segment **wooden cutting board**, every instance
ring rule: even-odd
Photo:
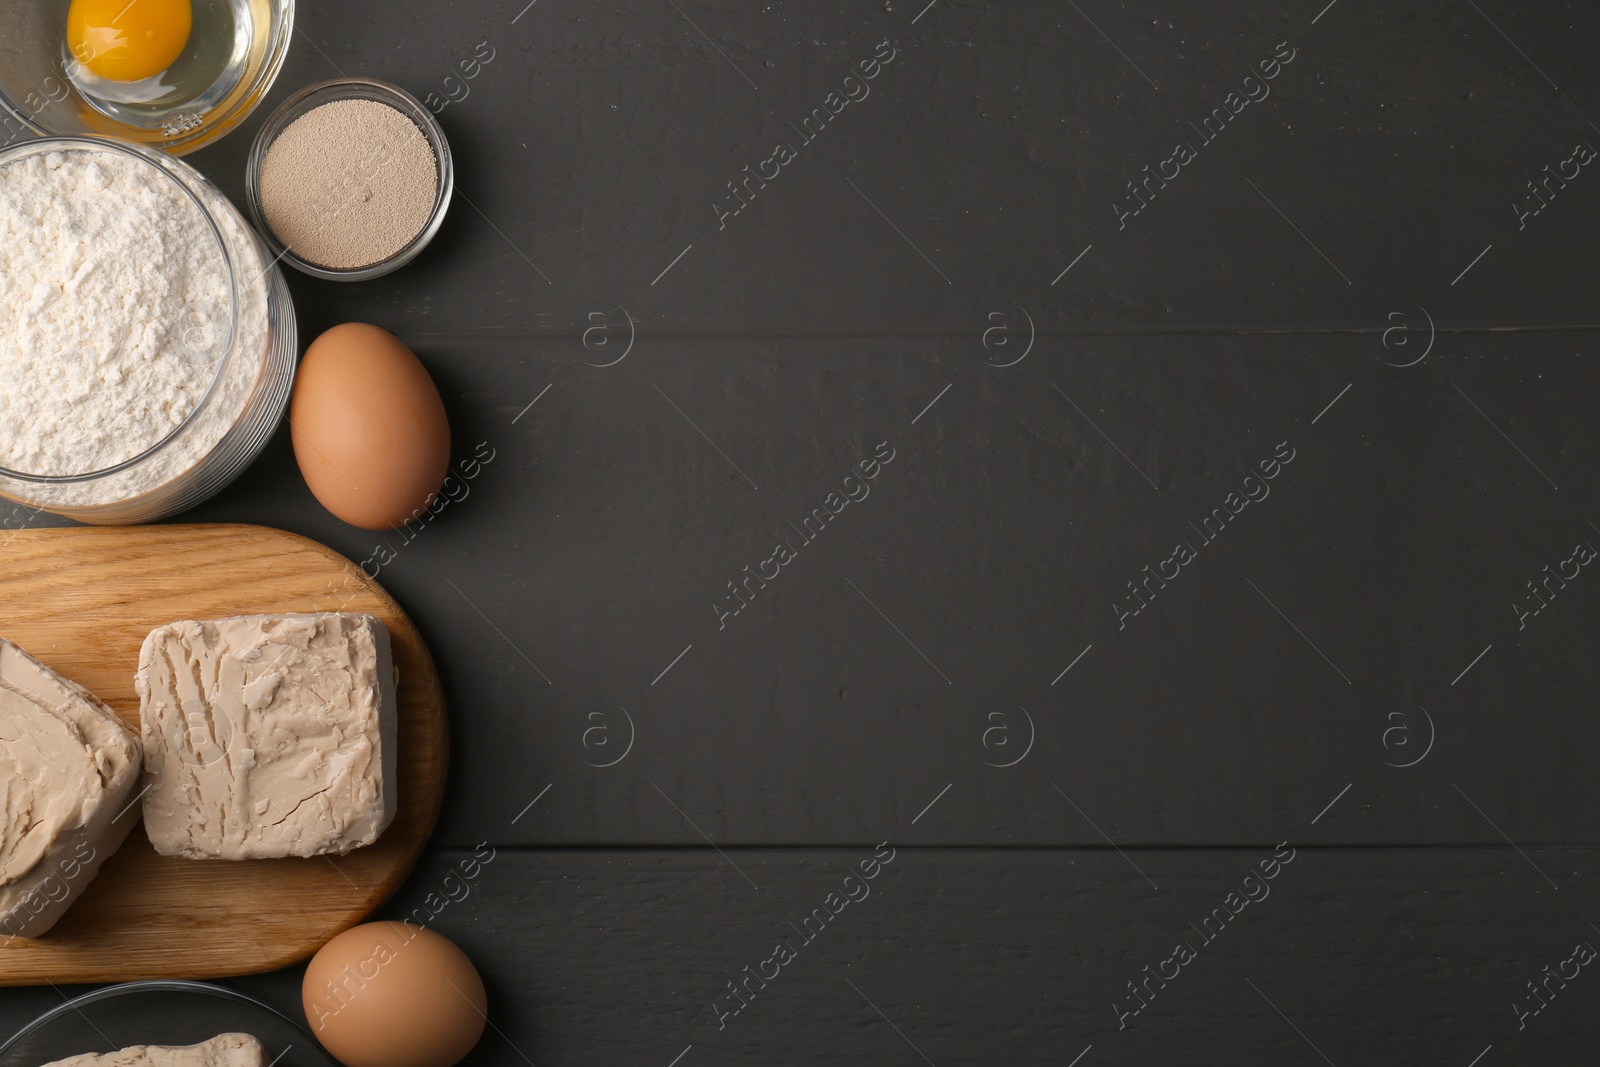
[[[434,664],[416,629],[395,602],[351,562],[308,538],[265,527],[238,524],[0,531],[0,632],[52,668],[102,697],[138,735],[139,709],[133,680],[142,640],[153,627],[173,620],[259,613],[351,611],[374,615],[389,627],[399,678],[399,788],[397,816],[376,844],[339,857],[232,862],[160,857],[138,826],[58,924],[40,939],[0,938],[0,985],[217,977],[276,969],[305,958],[337,933],[362,920],[392,893],[412,867],[432,830],[443,798],[449,741],[442,692]]]

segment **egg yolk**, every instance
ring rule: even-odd
[[[138,81],[164,72],[180,56],[190,36],[192,16],[190,0],[72,0],[67,14],[67,44],[74,57],[92,74],[113,81]]]

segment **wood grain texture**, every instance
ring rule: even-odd
[[[699,0],[688,6],[553,0],[506,2],[302,5],[285,67],[267,102],[240,130],[189,158],[242,204],[244,163],[259,121],[298,87],[345,74],[387,79],[420,97],[466,94],[440,111],[466,201],[454,205],[436,239],[412,265],[379,281],[337,287],[291,275],[297,309],[310,330],[356,319],[406,329],[582,333],[592,311],[625,307],[645,332],[979,334],[990,312],[1025,305],[1044,330],[1339,327],[1382,331],[1386,312],[1425,305],[1443,326],[1594,323],[1589,267],[1600,221],[1588,172],[1521,229],[1512,204],[1533,198],[1525,185],[1594,134],[1591,45],[1600,33],[1600,9],[1550,0],[1518,6],[1431,0],[1398,5],[1371,0],[1324,0],[1158,0],[1136,5],[957,0],[832,4]],[[795,129],[886,39],[897,56],[809,143]],[[1213,141],[1196,129],[1285,41],[1296,57]],[[1149,206],[1122,223],[1115,208],[1137,206],[1128,184],[1158,173],[1181,141],[1198,153],[1176,179],[1140,188]],[[739,188],[749,205],[723,221],[717,212],[739,206],[729,186],[759,172],[780,142],[798,154],[776,179]],[[496,57],[471,80],[458,77],[482,42]],[[1456,286],[1450,283],[1491,242],[1495,248]],[[650,282],[692,243],[693,247],[655,286]]]
[[[1521,630],[1511,605],[1599,519],[1595,288],[1600,176],[1591,166],[1522,228],[1528,183],[1593,131],[1599,8],[1562,1],[1283,0],[949,0],[845,4],[680,0],[676,4],[353,2],[299,6],[296,39],[271,98],[238,132],[188,159],[242,203],[249,140],[270,108],[306,84],[342,75],[387,79],[418,95],[471,92],[442,109],[461,196],[431,246],[403,272],[350,286],[288,276],[305,338],[352,319],[389,328],[417,351],[445,396],[458,462],[486,440],[499,455],[425,530],[376,536],[339,524],[308,493],[283,435],[240,480],[189,518],[287,526],[361,561],[385,546],[381,579],[416,616],[456,707],[458,773],[427,857],[381,915],[412,915],[483,838],[505,847],[468,895],[431,920],[483,969],[496,1025],[467,1064],[938,1064],[1430,1064],[1591,1063],[1600,1028],[1586,976],[1520,1030],[1512,1006],[1587,930],[1597,859],[1596,838],[1600,598],[1580,581]],[[892,869],[724,1032],[710,999],[819,900],[854,849],[887,835],[906,844]],[[886,436],[904,456],[724,632],[711,598]],[[1256,842],[1315,842],[1124,1032],[1111,1004],[1235,886]],[[1302,452],[1271,493],[1122,631],[1113,600],[1284,438]],[[900,54],[801,156],[721,229],[713,205],[886,37]],[[1283,40],[1295,62],[1123,230],[1113,208]],[[1031,756],[1006,770],[984,733],[1020,704],[1040,727]],[[293,1010],[301,973],[294,967],[228,982]],[[0,1026],[16,1026],[61,999],[45,986],[0,996]],[[1002,322],[1015,346],[1026,310],[1039,342],[1020,364],[983,341]],[[852,579],[955,684],[949,686],[848,584]],[[584,740],[622,739],[622,707],[639,729],[627,759]],[[1421,708],[1438,724],[1431,756],[1407,769],[1422,738]],[[459,76],[481,41],[497,56],[469,80]]]
[[[1599,331],[1445,334],[1419,366],[1389,367],[1380,338],[1337,335],[1045,338],[1015,367],[988,366],[979,338],[656,338],[609,370],[584,365],[578,340],[406,336],[437,380],[455,427],[457,467],[487,440],[494,457],[421,529],[376,534],[347,527],[319,509],[281,444],[198,515],[229,522],[270,511],[378,573],[412,611],[441,665],[450,706],[473,708],[453,724],[461,768],[442,813],[438,844],[704,844],[684,815],[722,845],[862,844],[890,812],[912,819],[949,783],[953,789],[907,833],[907,843],[1098,845],[1231,845],[1269,840],[1284,819],[1309,818],[1352,781],[1338,818],[1321,821],[1339,844],[1504,844],[1600,844],[1600,801],[1588,769],[1600,732],[1588,703],[1600,684],[1600,660],[1590,655],[1600,599],[1580,580],[1521,631],[1510,602],[1589,531],[1600,453],[1593,378]],[[808,545],[794,530],[882,440],[898,457]],[[1194,530],[1285,440],[1297,456],[1211,545]],[[721,629],[713,606],[785,539],[800,556]],[[1184,539],[1200,556],[1122,628],[1113,607]],[[762,488],[752,490],[718,448]]]
[[[1091,1044],[1077,1067],[1150,1067],[1157,1064],[1326,1067],[1299,1030],[1338,1067],[1466,1067],[1490,1044],[1494,1050],[1477,1065],[1591,1064],[1600,1029],[1593,963],[1520,1027],[1515,1006],[1538,1006],[1526,985],[1585,941],[1600,947],[1590,903],[1600,852],[1592,849],[1359,849],[1318,847],[1322,823],[1292,836],[1295,858],[1250,903],[1207,941],[1194,931],[1274,849],[1010,849],[899,848],[861,901],[849,904],[808,944],[788,926],[810,915],[872,849],[610,849],[500,850],[472,880],[460,874],[472,851],[432,850],[381,916],[401,920],[434,900],[429,926],[463,947],[485,977],[493,1026],[462,1066],[666,1067],[691,1044],[678,1067],[802,1064],[831,1067],[993,1067],[1003,1065],[1066,1067]],[[711,1005],[746,966],[757,968],[786,937],[799,954],[723,1028]],[[1121,1030],[1114,1006],[1134,1003],[1126,985],[1158,967],[1185,940],[1198,954]],[[225,983],[292,1013],[299,1005],[302,967]],[[0,1032],[62,1002],[62,992],[43,987],[0,998]],[[729,859],[761,886],[757,893],[729,864]],[[1552,890],[1529,861],[1560,884]]]
[[[268,970],[304,958],[336,933],[361,920],[390,895],[413,866],[433,827],[442,798],[449,749],[442,692],[430,654],[411,622],[393,599],[335,552],[298,535],[259,526],[187,525],[183,526],[21,530],[0,549],[0,631],[55,670],[99,695],[138,733],[140,704],[133,685],[140,645],[151,628],[173,620],[245,614],[345,610],[374,615],[389,628],[399,677],[399,805],[395,820],[376,844],[341,857],[232,862],[159,857],[138,827],[57,926],[41,939],[0,941],[0,984],[61,983],[167,977],[210,977]]]

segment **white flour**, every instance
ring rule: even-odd
[[[115,473],[73,482],[46,482],[0,474],[0,495],[92,522],[145,522],[195,505],[239,474],[281,419],[294,373],[294,314],[282,277],[228,198],[180,162],[151,163],[118,150],[64,148],[30,153],[0,166],[0,466],[34,475],[84,474],[129,462]],[[203,212],[159,171],[164,171],[205,205]],[[229,345],[230,301],[235,329]],[[206,216],[222,237],[221,251]]]
[[[54,152],[25,158],[0,170],[0,405],[0,466],[37,475],[85,474],[128,460],[154,445],[188,416],[209,386],[229,328],[230,292],[222,251],[202,212],[172,181],[138,160],[108,153]]]

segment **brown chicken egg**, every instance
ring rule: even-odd
[[[333,514],[351,525],[376,530],[397,527],[422,514],[442,485],[448,471],[450,442],[448,419],[436,386],[416,356],[389,332],[369,324],[349,323],[328,329],[309,346],[299,366],[290,404],[291,437],[297,463],[313,495]]]
[[[487,1000],[484,985],[472,963],[452,942],[434,931],[398,921],[361,924],[334,937],[310,961],[303,982],[303,1005],[314,1036],[346,1067],[451,1067],[467,1055],[480,1039],[487,1021]]]

